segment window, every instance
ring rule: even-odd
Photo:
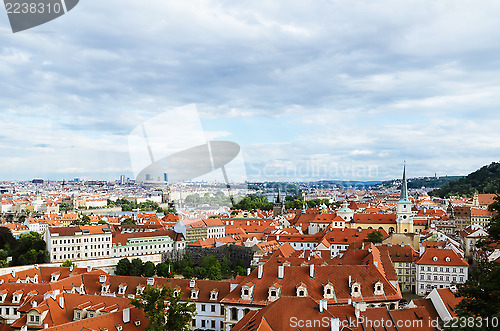
[[[238,310],[235,308],[231,308],[231,320],[237,320],[238,318]]]
[[[211,322],[211,328],[214,329],[215,329],[216,322],[217,321],[213,320]]]
[[[201,320],[201,327],[204,328],[206,324],[206,321],[205,320]]]
[[[196,319],[192,319],[192,327],[196,327]]]
[[[211,305],[211,312],[216,312],[216,305]]]
[[[201,307],[201,311],[204,311],[202,312],[206,311],[206,307],[205,304],[202,304]]]

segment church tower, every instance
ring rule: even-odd
[[[412,204],[408,197],[408,192],[406,176],[405,169],[405,165],[404,165],[402,182],[401,189],[400,199],[397,203],[397,220],[396,218],[397,226],[396,233],[413,233],[414,231],[413,227]]]
[[[276,218],[277,216],[281,216],[285,214],[286,213],[284,199],[282,202],[280,195],[280,191],[278,188],[278,194],[276,199],[273,205],[273,218]]]

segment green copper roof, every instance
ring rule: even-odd
[[[408,195],[407,183],[405,171],[405,166],[404,164],[403,176],[401,189],[401,193],[399,202],[409,202]]]

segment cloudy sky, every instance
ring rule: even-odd
[[[466,174],[499,158],[500,153],[500,38],[499,1],[286,1],[253,1],[82,0],[72,11],[53,21],[23,32],[12,33],[4,7],[0,10],[0,179],[70,179],[74,177],[93,179],[116,179],[122,174],[133,177],[128,136],[141,123],[176,108],[195,104],[206,136],[218,140],[228,140],[240,144],[248,180],[383,179],[401,176],[402,163],[406,159],[409,177]],[[174,144],[190,135],[189,131],[167,136],[173,125],[165,124],[165,135]]]

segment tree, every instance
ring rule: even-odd
[[[182,274],[184,278],[192,278],[193,274],[193,270],[192,267],[188,266],[187,266],[183,269]]]
[[[68,260],[64,261],[61,265],[61,267],[69,267],[73,266],[76,267],[76,264],[74,263],[70,260]]]
[[[72,209],[71,204],[68,202],[63,202],[59,205],[59,209],[62,211],[68,211]]]
[[[498,299],[500,296],[500,263],[494,262],[490,262],[485,258],[478,261],[477,272],[471,274],[467,282],[457,285],[458,290],[455,295],[463,298],[456,307],[457,315],[461,317],[480,317],[491,321],[493,317],[500,318],[500,303]],[[496,215],[490,219],[490,224],[488,228],[488,238],[476,245],[486,255],[492,251],[500,244],[500,196],[497,196],[494,203],[489,206],[490,211],[496,212]],[[488,329],[483,326],[483,329]]]
[[[131,263],[129,259],[127,258],[124,258],[120,259],[116,267],[115,272],[116,275],[128,276],[130,275]]]
[[[244,267],[243,267],[239,265],[237,266],[236,266],[235,270],[235,274],[241,276],[246,276],[247,274],[247,273]]]
[[[153,262],[149,261],[147,261],[143,266],[143,276],[148,277],[152,277],[155,273],[155,266]]]
[[[132,305],[144,311],[145,314],[149,321],[145,331],[186,331],[190,330],[190,325],[192,320],[195,315],[196,307],[192,302],[181,302],[181,292],[176,293],[173,289],[169,287],[160,288],[148,286],[138,298],[130,301]]]
[[[383,236],[381,232],[377,230],[376,230],[367,234],[366,238],[364,240],[365,242],[380,243],[382,242],[383,238]]]
[[[229,277],[232,273],[232,262],[226,257],[224,257],[221,264],[221,270],[222,276],[227,277]]]
[[[136,221],[134,219],[130,218],[126,218],[125,220],[121,222],[121,225],[135,225],[136,223]]]
[[[81,219],[77,219],[77,220],[71,222],[71,225],[90,225],[90,217],[86,215],[84,215]]]
[[[206,279],[208,274],[207,273],[207,269],[201,266],[198,266],[194,268],[194,276],[198,279]]]
[[[159,277],[170,277],[171,275],[170,276],[168,269],[169,271],[169,266],[165,263],[160,263],[156,265],[156,272]]]
[[[20,265],[39,264],[46,263],[48,260],[48,253],[46,250],[46,246],[45,242],[42,238],[41,234],[32,231],[27,233],[21,234],[19,238],[16,242],[12,248],[12,255],[13,259],[11,263],[12,266]]]
[[[5,248],[8,244],[9,249],[16,243],[16,239],[13,236],[11,230],[5,227],[0,227],[0,248]]]
[[[143,272],[143,263],[141,259],[137,258],[136,258],[131,261],[130,272],[130,276],[141,276]]]

